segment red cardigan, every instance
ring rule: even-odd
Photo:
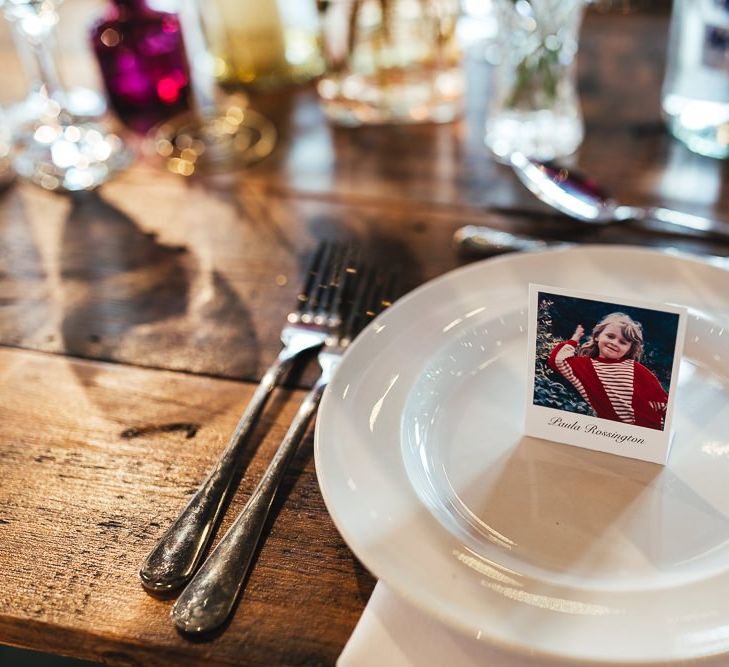
[[[548,362],[551,368],[563,375],[577,390],[593,409],[597,417],[662,430],[667,404],[668,396],[654,374],[639,362],[632,360],[608,360],[601,357],[575,356],[577,343],[571,339],[556,345],[551,352]]]

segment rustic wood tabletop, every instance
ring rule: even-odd
[[[316,482],[310,434],[296,457],[232,621],[222,633],[205,641],[189,641],[176,632],[168,618],[172,601],[148,596],[136,578],[139,564],[214,463],[262,375],[279,350],[279,328],[295,297],[304,269],[319,240],[355,240],[383,261],[401,269],[409,289],[464,263],[452,247],[451,236],[460,225],[475,224],[569,241],[674,246],[696,253],[729,254],[729,243],[684,239],[624,227],[588,228],[551,211],[532,197],[509,170],[490,159],[482,140],[485,106],[489,93],[488,68],[474,49],[465,60],[469,83],[466,116],[453,124],[337,129],[325,121],[312,86],[252,97],[252,106],[272,118],[281,136],[273,155],[245,172],[217,181],[180,178],[145,157],[95,193],[63,197],[17,181],[0,196],[0,643],[122,665],[333,665],[360,616],[375,582],[344,543],[328,515]],[[579,84],[587,135],[574,162],[625,202],[662,205],[729,220],[726,164],[693,154],[668,135],[661,121],[659,101],[668,25],[667,12],[624,13],[590,11],[585,21],[579,57]],[[313,377],[311,368],[277,391],[250,446],[241,481],[218,534],[222,534],[255,486]],[[98,4],[74,0],[63,10],[61,42],[68,47],[68,71],[93,82],[93,67],[83,42],[71,43]],[[23,84],[6,31],[0,44],[4,104],[22,96]]]

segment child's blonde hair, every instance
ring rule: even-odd
[[[599,356],[599,351],[597,343],[597,338],[609,324],[615,324],[621,327],[621,331],[624,338],[631,343],[631,347],[624,357],[626,359],[632,359],[639,361],[642,356],[643,350],[643,334],[642,325],[634,320],[627,314],[620,312],[616,312],[607,315],[601,319],[593,329],[589,341],[579,347],[578,355],[595,358]]]

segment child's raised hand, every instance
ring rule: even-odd
[[[573,340],[579,343],[584,334],[584,327],[580,324],[578,324],[573,335],[572,334],[571,340]]]

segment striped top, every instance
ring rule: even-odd
[[[632,404],[634,376],[634,360],[626,360],[621,363],[605,363],[595,359],[591,359],[594,369],[606,392],[615,411],[622,422],[635,424],[635,414]]]
[[[662,430],[664,418],[667,406],[668,396],[653,373],[640,363],[632,359],[614,360],[576,356],[577,343],[573,339],[557,344],[550,354],[549,365],[567,379],[574,387],[585,401],[591,406],[597,417]]]

